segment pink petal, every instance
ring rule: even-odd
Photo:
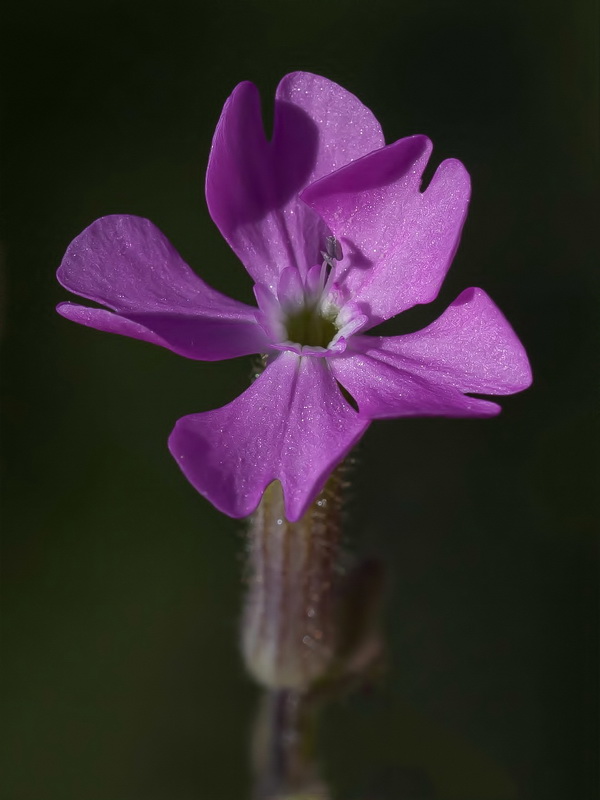
[[[483,416],[493,416],[500,412],[500,406],[488,401],[467,397],[458,390],[443,384],[438,384],[405,368],[404,361],[399,358],[393,365],[375,345],[368,349],[365,342],[365,352],[348,352],[330,361],[332,372],[341,385],[348,391],[357,403],[360,414],[369,419],[420,416],[472,417]],[[372,337],[360,337],[367,340]]]
[[[286,267],[295,267],[302,273],[321,260],[320,253],[329,232],[319,216],[298,199],[299,192],[311,182],[384,144],[381,130],[373,115],[351,94],[325,78],[305,73],[293,73],[282,80],[276,92],[273,139],[268,142],[264,132],[259,95],[255,86],[248,82],[239,84],[226,103],[215,133],[206,177],[206,195],[210,214],[223,235],[240,258],[255,281],[275,289],[277,274]]]
[[[532,381],[531,369],[525,350],[505,317],[483,289],[471,288],[463,291],[459,296],[437,320],[425,329],[408,335],[378,338],[377,347],[395,362],[401,357],[407,367],[430,379],[453,387],[462,392],[505,395],[521,391],[530,386]]]
[[[436,297],[457,248],[470,197],[470,180],[464,166],[451,158],[440,165],[425,192],[420,193],[421,177],[431,152],[431,143],[425,136],[412,136],[372,153],[307,188],[301,196],[325,221],[342,244],[344,259],[336,279],[355,302],[363,303],[373,325],[417,304],[430,302]]]
[[[353,350],[330,361],[333,374],[357,401],[361,413],[370,418],[405,416],[491,416],[501,411],[497,404],[466,396],[462,393],[509,394],[526,389],[531,384],[531,372],[525,351],[505,318],[487,295],[481,289],[466,289],[449,307],[440,318],[427,328],[414,334],[394,337],[355,336],[349,341]]]
[[[59,305],[58,311],[67,318],[96,329],[130,336],[164,346],[184,356],[205,360],[219,360],[263,351],[268,347],[266,337],[255,320],[255,309],[226,297],[205,284],[184,262],[163,234],[148,220],[132,216],[108,216],[95,221],[70,244],[57,274],[59,282],[69,291],[104,305],[117,313],[65,303]]]
[[[223,360],[240,356],[270,351],[269,339],[256,321],[234,321],[179,314],[162,314],[154,312],[147,314],[130,314],[123,316],[104,309],[87,307],[67,302],[57,305],[58,314],[70,320],[100,331],[119,334],[161,346],[190,359],[209,361]]]
[[[282,162],[293,152],[305,146],[301,130],[291,124],[293,117],[288,117],[283,113],[286,103],[304,111],[318,129],[318,147],[309,179],[304,185],[311,183],[361,157],[384,146],[385,142],[381,127],[372,112],[355,96],[337,84],[320,76],[304,72],[296,72],[286,75],[281,81],[276,92],[276,119],[274,140],[278,142]]]
[[[267,485],[276,479],[282,483],[287,517],[292,521],[298,520],[323,486],[332,469],[340,462],[367,428],[368,421],[360,418],[342,397],[324,359],[302,358],[291,352],[284,352],[274,360],[244,394],[222,408],[185,417],[177,422],[169,441],[170,450],[188,479],[196,489],[220,510],[233,517],[245,517],[255,510]]]

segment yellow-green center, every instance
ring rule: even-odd
[[[320,347],[327,348],[334,337],[339,331],[334,323],[332,318],[323,316],[314,306],[305,305],[300,309],[289,315],[286,320],[287,340],[303,346]]]

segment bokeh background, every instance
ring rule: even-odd
[[[434,141],[434,164],[451,155],[464,161],[473,177],[473,200],[459,253],[438,301],[408,313],[387,330],[408,331],[429,323],[465,286],[483,286],[501,306],[528,348],[536,377],[531,391],[503,400],[504,412],[495,421],[407,420],[374,424],[363,443],[352,490],[348,530],[350,549],[384,559],[388,570],[385,619],[390,665],[383,683],[330,708],[321,730],[321,764],[337,800],[592,800],[596,795],[595,659],[596,615],[592,437],[597,275],[592,242],[596,174],[596,13],[593,2],[486,2],[369,0],[255,0],[219,3],[58,1],[12,4],[3,11],[3,397],[3,591],[5,800],[234,800],[249,797],[248,734],[257,697],[237,654],[243,547],[243,526],[217,513],[188,486],[165,448],[167,436],[179,416],[226,403],[247,385],[251,365],[244,359],[218,364],[195,363],[145,344],[80,328],[58,317],[52,309],[66,295],[53,276],[68,242],[95,218],[111,212],[151,217],[204,279],[226,293],[250,301],[252,285],[207,215],[202,181],[213,129],[233,85],[246,78],[260,85],[267,121],[280,76],[298,68],[324,74],[356,93],[379,117],[389,140],[424,132]]]

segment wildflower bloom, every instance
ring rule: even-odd
[[[375,419],[408,416],[488,417],[499,413],[499,405],[468,393],[495,395],[519,392],[531,383],[526,353],[503,315],[481,289],[466,289],[432,325],[413,334],[389,337],[366,335],[367,330],[410,307],[434,300],[456,251],[470,196],[470,179],[462,163],[452,158],[441,163],[425,191],[420,191],[421,177],[432,149],[426,136],[412,136],[386,146],[377,119],[355,96],[320,76],[296,72],[283,78],[276,91],[274,129],[270,142],[264,135],[258,92],[252,83],[240,83],[226,103],[213,139],[206,179],[206,197],[210,215],[255,282],[257,309],[226,297],[203,283],[151,221],[132,216],[108,216],[95,221],[70,244],[57,275],[63,287],[106,308],[91,308],[66,302],[57,306],[60,315],[84,325],[161,345],[189,358],[210,361],[259,353],[268,355],[266,369],[241,396],[222,408],[187,416],[177,422],[168,445],[188,480],[221,511],[238,518],[254,512],[266,486],[278,478],[283,488],[287,517],[297,521],[339,463]]]

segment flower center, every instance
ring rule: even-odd
[[[310,268],[303,277],[296,267],[287,267],[281,271],[275,291],[259,283],[255,284],[254,291],[258,304],[257,320],[268,336],[274,350],[289,350],[304,356],[322,357],[344,352],[348,337],[360,330],[369,320],[359,307],[346,300],[340,287],[335,281],[336,262],[343,258],[340,243],[331,235],[326,241],[326,250],[322,251],[323,263]]]
[[[325,316],[315,304],[305,304],[290,314],[285,318],[286,335],[287,339],[302,346],[306,346],[327,348],[339,330],[334,321],[338,310],[331,316]]]

